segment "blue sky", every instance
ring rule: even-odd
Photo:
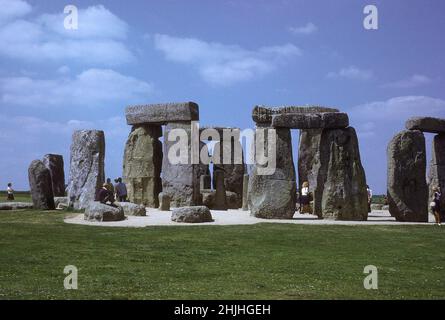
[[[358,132],[362,159],[369,184],[378,194],[386,191],[386,146],[392,136],[403,128],[406,119],[415,115],[445,116],[444,61],[445,2],[438,0],[361,1],[357,0],[321,1],[102,1],[24,1],[0,0],[0,187],[12,180],[16,189],[28,189],[27,168],[30,162],[48,153],[64,154],[67,170],[72,130],[84,128],[104,129],[106,136],[106,176],[121,177],[124,143],[131,128],[125,124],[124,109],[128,104],[179,101],[196,101],[200,106],[201,125],[252,127],[251,110],[256,103],[273,106],[314,104],[338,107],[349,114],[351,124]],[[79,8],[79,29],[70,31],[63,28],[63,9],[69,3]],[[378,7],[379,30],[366,30],[363,26],[363,8],[370,3]],[[296,156],[298,132],[294,132],[294,152]],[[432,136],[427,134],[428,150]]]

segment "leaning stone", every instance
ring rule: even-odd
[[[55,197],[61,197],[65,196],[65,185],[64,164],[63,155],[52,154],[48,154],[43,157],[42,161],[49,170],[51,175],[53,193]]]
[[[16,210],[33,209],[33,205],[32,203],[22,202],[7,202],[3,203],[0,203],[0,210]]]
[[[314,202],[319,202],[321,198],[321,217],[327,219],[355,221],[367,221],[368,211],[366,180],[365,173],[361,161],[357,136],[354,128],[350,127],[345,129],[327,129],[323,130],[320,142],[320,150],[321,164],[318,176],[317,189],[314,195]]]
[[[423,132],[438,133],[445,133],[445,119],[440,118],[426,117],[413,117],[407,120],[405,125],[408,130],[419,130]]]
[[[297,113],[304,114],[312,113],[333,112],[339,112],[339,110],[335,108],[331,108],[318,106],[293,106],[273,107],[259,106],[255,106],[252,112],[252,117],[254,122],[257,123],[270,124],[272,121],[272,116],[279,114],[289,114],[287,113],[293,114]]]
[[[96,191],[101,187],[105,180],[104,166],[105,148],[105,139],[103,131],[95,130],[78,130],[73,133],[71,148],[70,175],[70,182],[68,188],[68,195],[70,200],[70,204],[77,210],[86,208],[89,203],[94,201]]]
[[[295,129],[317,129],[321,128],[332,129],[345,128],[349,126],[349,119],[347,113],[335,112],[328,112],[324,113],[312,113],[306,114],[300,113],[278,114],[272,116],[272,127],[279,127]]]
[[[162,189],[161,171],[163,154],[162,149],[162,144],[159,138],[162,134],[162,130],[161,126],[151,125],[143,125],[141,126],[134,126],[127,140],[124,153],[123,172],[123,178],[127,186],[128,198],[131,202],[145,206],[155,208],[159,207],[158,196]]]
[[[86,220],[103,222],[101,221],[120,221],[125,219],[124,210],[122,207],[114,207],[95,201],[91,201],[85,209],[84,218]]]
[[[28,171],[28,173],[30,188],[31,195],[33,203],[33,207],[36,209],[49,210],[54,210],[55,208],[50,171],[46,167],[42,161],[38,160],[31,161]]]
[[[136,204],[129,202],[120,202],[115,204],[119,205],[118,206],[122,207],[126,216],[146,216],[146,208],[142,205]]]
[[[433,187],[440,187],[441,192],[442,194],[440,206],[442,218],[445,216],[445,134],[440,134],[433,137],[432,150],[432,154],[428,178],[429,184],[429,199],[433,199],[434,194]]]
[[[249,201],[251,209],[251,215],[259,218],[278,219],[288,219],[292,218],[295,212],[296,196],[296,180],[292,151],[292,145],[290,129],[283,128],[273,129],[276,133],[276,165],[273,174],[262,174],[261,170],[268,166],[256,163],[249,179],[249,191],[250,197]],[[266,151],[269,149],[269,142],[267,136],[271,133],[270,129],[257,128],[256,135],[260,134],[259,130],[266,130],[264,147]]]
[[[193,206],[189,207],[173,208],[171,220],[176,222],[191,223],[196,223],[211,222],[213,221],[211,213],[208,207],[204,206]]]
[[[145,124],[165,124],[171,122],[196,121],[199,120],[199,108],[197,104],[193,102],[185,102],[183,103],[175,103],[155,104],[131,106],[127,107],[125,112],[128,125]]]
[[[387,168],[388,172],[387,179],[387,192],[390,214],[395,217],[397,221],[414,222],[428,222],[428,188],[426,182],[426,163],[425,140],[424,136],[421,131],[403,131],[394,136],[388,145],[387,150],[387,157],[388,161]]]
[[[159,194],[159,210],[162,211],[170,211],[170,196],[162,192],[160,193]]]

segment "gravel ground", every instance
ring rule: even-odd
[[[132,216],[128,216],[126,220],[115,222],[95,222],[85,221],[82,214],[64,219],[66,223],[97,226],[118,227],[136,227],[159,226],[182,226],[205,225],[246,225],[260,223],[287,223],[300,224],[323,225],[360,225],[364,226],[369,225],[425,225],[429,223],[410,223],[396,222],[394,218],[390,216],[389,212],[380,210],[371,212],[368,217],[368,221],[347,221],[321,220],[315,216],[307,214],[303,215],[296,213],[293,218],[288,220],[272,219],[263,219],[252,217],[249,211],[235,210],[221,211],[211,210],[214,222],[194,224],[192,223],[179,223],[171,221],[171,211],[161,211],[151,208],[147,208],[147,216],[143,217]],[[430,225],[434,220],[430,214],[429,221]]]

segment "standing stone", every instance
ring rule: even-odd
[[[34,209],[51,210],[55,209],[54,197],[52,187],[51,175],[49,170],[42,161],[38,160],[31,161],[28,171],[28,175],[29,179],[30,189]]]
[[[309,190],[314,196],[314,204],[313,211],[315,215],[321,216],[321,197],[315,197],[317,188],[318,176],[321,164],[320,161],[320,144],[322,129],[310,129],[306,130],[300,130],[300,134],[298,156],[298,177],[299,189],[301,189],[303,182],[307,181],[309,184]]]
[[[432,146],[432,156],[430,164],[429,174],[428,178],[429,182],[429,202],[431,202],[433,198],[433,193],[432,188],[436,186],[441,189],[442,197],[440,206],[442,218],[445,216],[445,134],[440,134],[435,136],[434,135]]]
[[[267,167],[267,165],[260,164],[257,159],[249,180],[249,186],[251,213],[254,217],[265,218],[288,219],[292,218],[295,212],[296,196],[296,183],[295,170],[293,161],[291,136],[290,129],[282,128],[273,129],[257,128],[255,134],[259,135],[259,130],[266,130],[264,147],[267,152],[270,139],[266,138],[271,134],[270,130],[275,130],[276,134],[276,168],[272,175],[262,175],[259,169]]]
[[[105,139],[103,131],[95,130],[78,130],[73,133],[71,149],[70,170],[70,182],[68,188],[68,195],[71,203],[75,209],[85,209],[90,202],[94,201],[96,191],[101,187],[105,180],[104,166],[105,148]]]
[[[397,221],[418,222],[428,222],[428,188],[426,182],[426,163],[425,140],[423,133],[419,131],[413,131],[403,131],[394,136],[388,145],[387,151],[388,167],[388,179],[387,183],[388,187],[387,193],[388,197],[390,214],[395,217]]]
[[[127,187],[128,195],[130,202],[156,208],[159,206],[158,195],[162,189],[161,170],[163,154],[162,153],[162,144],[159,138],[162,134],[162,130],[161,126],[153,125],[141,125],[139,126],[134,126],[130,134],[126,143],[124,156],[123,169],[123,177]]]
[[[171,203],[172,207],[191,206],[201,204],[200,183],[200,176],[209,173],[208,165],[198,164],[192,164],[191,157],[191,132],[191,126],[190,122],[175,122],[173,123],[168,123],[165,128],[164,149],[164,155],[162,165],[162,182],[163,192],[167,194],[171,197]],[[179,129],[186,133],[185,142],[188,155],[185,158],[185,163],[172,164],[169,158],[169,152],[170,148],[174,147],[174,151],[177,155],[182,153],[178,150],[178,146],[181,140],[170,141],[169,136],[173,129]],[[206,147],[204,143],[200,143],[200,148]]]
[[[200,176],[200,190],[207,190],[211,188],[211,176],[207,174],[205,174]]]
[[[248,174],[244,174],[243,179],[243,192],[242,205],[242,209],[243,211],[247,211],[248,209],[248,190],[249,180],[249,176]]]
[[[42,161],[47,168],[50,172],[53,192],[55,197],[61,197],[65,196],[65,184],[64,165],[63,156],[55,154],[48,154],[43,157]]]
[[[217,210],[227,210],[226,190],[224,181],[225,175],[224,171],[220,170],[215,170],[214,173],[214,179],[216,183],[215,202],[214,209]]]
[[[350,127],[345,129],[327,129],[323,130],[320,140],[320,169],[317,178],[317,187],[314,196],[319,204],[321,198],[321,217],[328,219],[343,220],[362,221],[367,220],[368,212],[366,181],[365,173],[361,163],[358,141],[354,128]]]
[[[159,194],[159,207],[160,211],[170,211],[170,196],[162,192],[160,193]]]

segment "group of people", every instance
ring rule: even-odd
[[[125,183],[122,182],[122,178],[118,178],[114,180],[115,184],[113,185],[110,178],[108,178],[101,188],[97,190],[96,194],[96,198],[95,200],[100,202],[104,204],[108,204],[114,206],[116,201],[123,202],[127,202],[127,189]]]

